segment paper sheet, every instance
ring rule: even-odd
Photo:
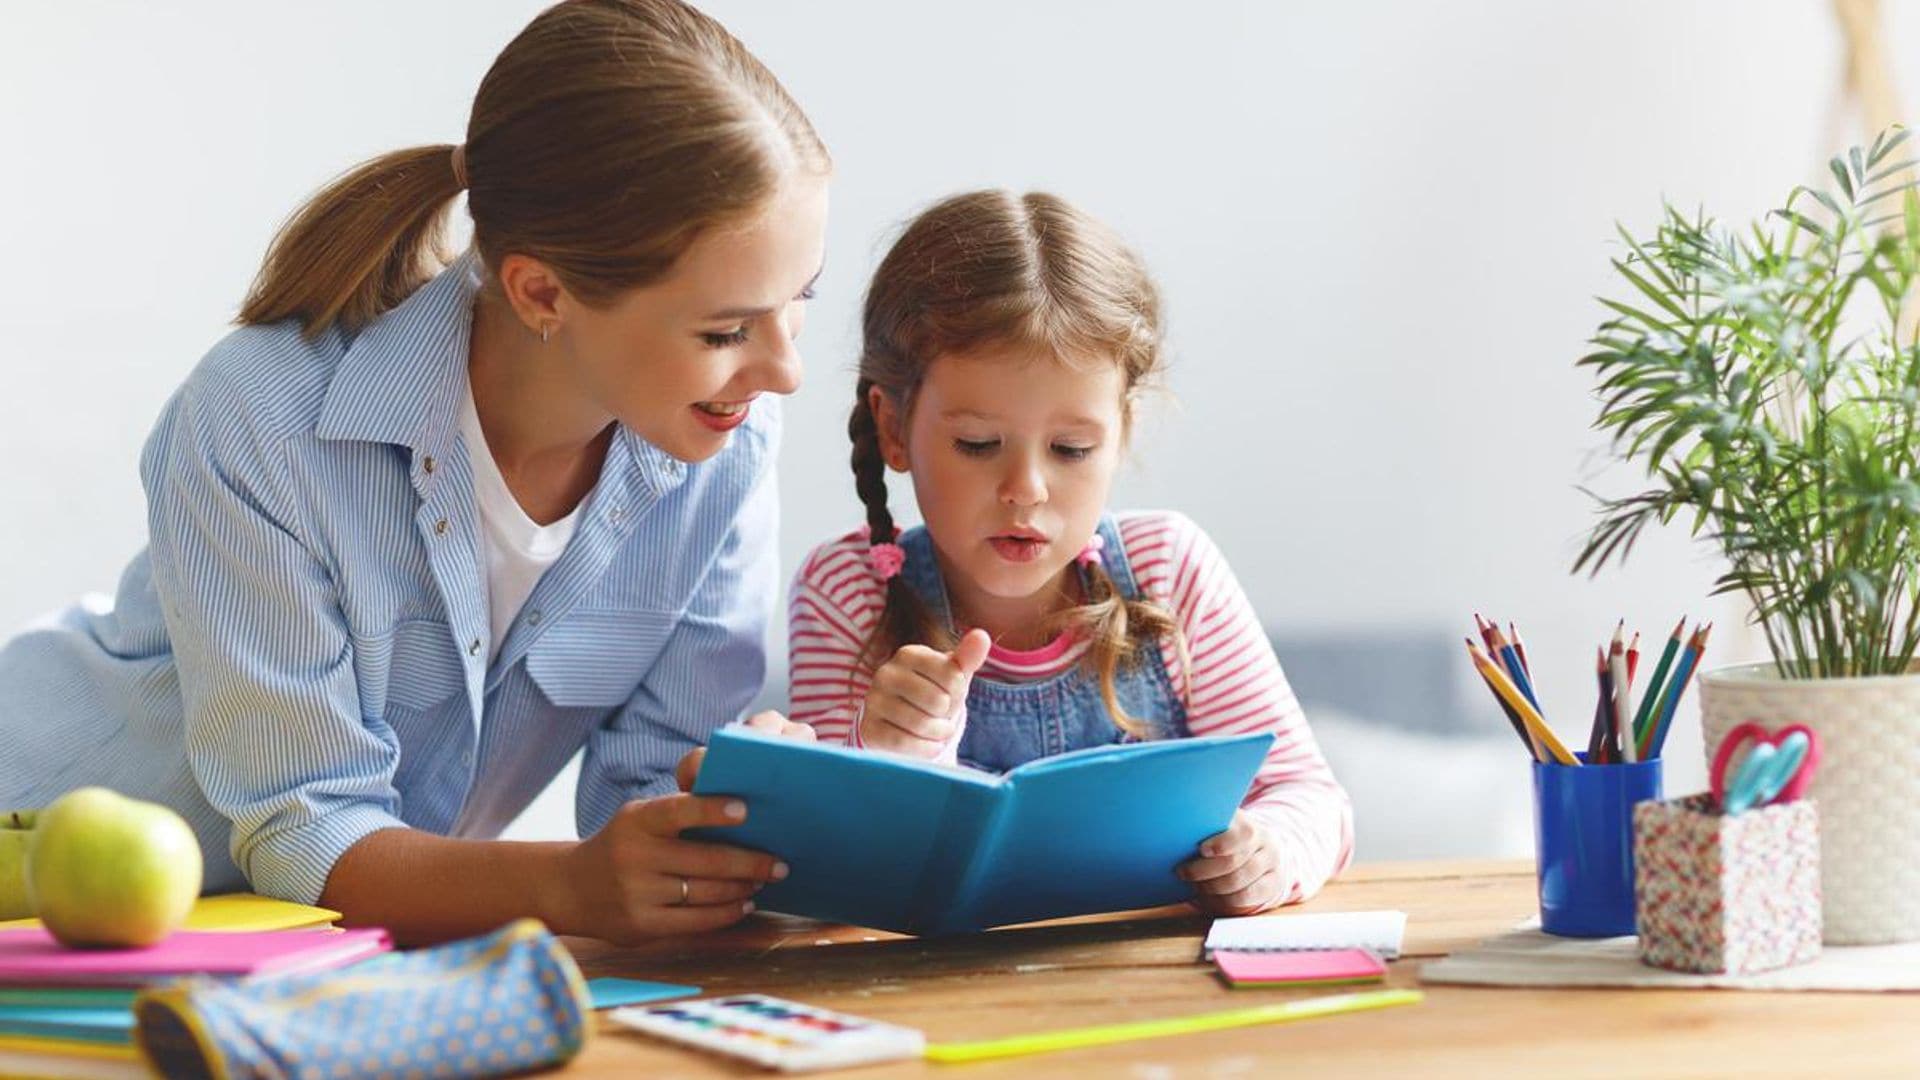
[[[1278,913],[1258,916],[1217,918],[1211,925],[1203,947],[1203,956],[1210,958],[1215,950],[1246,952],[1321,950],[1356,948],[1369,949],[1387,960],[1399,956],[1406,925],[1405,912],[1385,910],[1379,911],[1319,913]]]
[[[1636,938],[1580,939],[1555,937],[1541,932],[1536,922],[1484,942],[1478,947],[1426,964],[1420,976],[1424,983],[1543,987],[1648,987],[1804,991],[1920,991],[1920,943],[1884,946],[1826,948],[1818,959],[1802,965],[1746,976],[1688,974],[1651,967],[1639,962]]]

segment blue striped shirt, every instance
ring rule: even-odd
[[[671,792],[673,763],[748,706],[765,678],[764,632],[777,598],[775,455],[780,427],[776,399],[765,397],[719,456],[687,466],[620,427],[569,546],[538,583],[491,662],[484,558],[466,448],[457,431],[478,267],[471,253],[357,335],[332,330],[309,342],[292,323],[240,329],[215,346],[166,405],[141,456],[150,545],[124,570],[112,608],[82,604],[27,630],[0,648],[0,807],[37,807],[76,785],[99,784],[179,809],[202,840],[209,892],[244,887],[302,902],[316,901],[338,856],[372,830],[404,826],[460,837],[495,837],[581,747],[586,748],[575,814],[582,836],[596,831],[625,800]]]

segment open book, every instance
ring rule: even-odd
[[[1196,856],[1199,842],[1227,828],[1272,742],[1269,734],[1117,744],[1040,759],[1001,775],[924,763],[890,755],[785,739],[736,726],[717,731],[696,782],[694,793],[742,796],[750,815],[743,825],[699,831],[701,837],[773,853],[789,863],[790,877],[767,885],[754,900],[762,909],[915,934],[953,933],[1055,917],[1157,906],[1187,899],[1190,887],[1175,875],[1176,866]]]

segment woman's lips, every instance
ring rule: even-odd
[[[729,431],[743,423],[749,414],[751,400],[741,402],[705,402],[696,404],[690,407],[697,420],[714,431],[722,432]]]

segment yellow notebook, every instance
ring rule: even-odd
[[[66,1080],[73,1077],[82,1080],[144,1080],[152,1075],[132,1046],[112,1046],[62,1040],[32,1039],[8,1036],[0,1038],[0,1075],[13,1080]]]
[[[198,899],[183,925],[183,929],[203,931],[263,931],[327,927],[341,916],[338,912],[247,893],[208,895]],[[0,922],[0,929],[39,927],[40,920],[30,918]]]
[[[78,1040],[15,1035],[0,1035],[0,1052],[10,1051],[96,1059],[133,1061],[138,1059],[138,1052],[132,1044],[101,1043]]]

